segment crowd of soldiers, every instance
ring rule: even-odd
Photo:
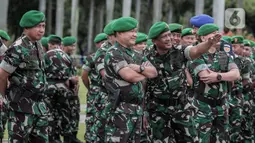
[[[155,143],[190,143],[197,142],[208,143],[223,142],[221,143],[234,142],[254,142],[255,111],[254,102],[254,97],[255,93],[253,81],[255,76],[254,53],[255,42],[243,38],[243,36],[236,35],[231,37],[223,36],[219,31],[219,27],[214,23],[214,19],[208,15],[203,14],[192,17],[189,21],[193,28],[183,28],[182,24],[174,23],[168,24],[162,21],[154,23],[150,29],[148,35],[137,31],[138,21],[131,17],[121,17],[110,22],[104,27],[103,33],[98,34],[94,40],[98,51],[86,57],[83,68],[82,79],[84,84],[88,89],[87,99],[86,124],[85,140],[88,142],[93,142],[103,143],[108,142],[113,143],[117,142],[124,143],[154,142]]]
[[[162,21],[154,23],[150,29],[148,35],[137,31],[138,21],[131,17],[121,17],[110,22],[104,27],[103,33],[98,34],[93,40],[98,50],[85,58],[83,67],[82,78],[84,84],[88,90],[86,114],[86,131],[84,137],[87,143],[138,143],[143,142],[168,143],[183,142],[187,143],[200,142],[204,143],[213,142],[254,142],[255,111],[254,102],[255,91],[253,82],[255,78],[254,53],[255,41],[245,40],[242,36],[222,37],[213,18],[204,14],[190,18],[191,28],[185,28],[180,24],[174,23],[168,24]],[[71,56],[75,48],[76,38],[70,36],[62,38],[53,34],[44,38],[45,24],[45,16],[41,11],[32,10],[25,13],[22,17],[19,24],[23,29],[23,34],[7,49],[4,43],[10,39],[6,32],[0,30],[0,52],[1,56],[0,75],[1,138],[3,138],[4,126],[8,122],[8,142],[22,143],[27,142],[35,143],[62,142],[60,136],[63,136],[64,143],[81,143],[76,137],[78,129],[80,108],[78,94],[79,87],[77,74]]]

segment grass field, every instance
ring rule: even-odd
[[[86,104],[86,98],[87,90],[83,83],[82,82],[81,78],[79,78],[80,88],[79,87],[79,92],[80,104]],[[85,126],[84,121],[81,122],[84,122],[79,124],[79,129],[77,137],[82,141],[85,142],[84,140]],[[5,139],[9,138],[8,137],[7,129],[5,130],[4,139]],[[81,109],[81,114],[85,114],[85,109]]]

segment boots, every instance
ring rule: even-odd
[[[71,138],[71,143],[84,143],[78,139],[77,136],[77,131],[75,132],[73,132]]]

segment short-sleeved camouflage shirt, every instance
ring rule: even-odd
[[[32,42],[24,35],[23,35],[15,41],[5,53],[3,60],[0,65],[0,69],[1,68],[10,74],[9,80],[11,85],[7,91],[7,96],[10,103],[10,109],[15,111],[28,113],[35,114],[42,114],[46,113],[46,106],[44,102],[41,102],[44,97],[44,93],[46,85],[45,64],[43,58],[43,49],[39,41]]]
[[[202,93],[205,98],[212,99],[221,99],[227,97],[228,88],[227,86],[227,82],[223,81],[215,83],[205,84],[204,82],[200,81],[200,77],[198,75],[201,71],[209,69],[215,72],[222,72],[220,68],[219,59],[219,52],[217,52],[213,54],[207,53],[208,54],[203,54],[200,58],[193,60],[191,66],[193,70],[192,71],[192,75],[194,75],[193,80],[193,87],[198,90],[194,90],[197,95],[197,91],[200,90],[202,90]],[[237,65],[235,64],[231,58],[232,57],[227,56],[228,58],[228,71],[230,71],[232,69],[238,69]],[[202,87],[204,87],[204,89],[200,89]]]
[[[128,103],[132,104],[141,105],[143,100],[144,95],[143,90],[142,84],[141,82],[133,83],[126,81],[119,75],[119,70],[120,70],[125,67],[129,64],[135,64],[136,58],[134,52],[131,48],[126,48],[116,42],[114,46],[113,46],[107,51],[104,62],[105,68],[105,78],[106,84],[110,84],[113,88],[118,89],[120,89],[120,94],[121,102],[125,103],[129,99]],[[136,111],[137,112],[139,111],[139,114],[142,114],[142,109],[139,105],[139,110]],[[144,62],[149,61],[145,57],[143,61]],[[131,114],[135,111],[131,110],[130,109]]]

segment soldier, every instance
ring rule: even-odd
[[[100,88],[100,92],[98,93],[98,97],[95,101],[95,105],[99,113],[97,117],[97,121],[95,124],[95,125],[97,128],[98,135],[100,139],[100,142],[104,142],[105,133],[104,131],[105,125],[108,119],[109,115],[109,101],[107,97],[107,92],[104,86],[103,79],[105,71],[104,70],[104,59],[106,52],[115,42],[115,38],[114,33],[111,26],[114,21],[115,20],[113,20],[104,27],[104,33],[107,34],[107,39],[96,52],[94,57],[93,58],[94,64],[95,62],[96,76],[98,83],[99,81],[98,85]]]
[[[107,52],[104,60],[105,72],[105,76],[104,80],[106,88],[109,92],[108,96],[111,101],[112,105],[109,121],[106,126],[106,142],[117,142],[121,143],[126,142],[133,142],[138,143],[140,142],[141,124],[143,112],[142,105],[144,95],[141,81],[147,78],[153,78],[157,76],[157,71],[145,57],[141,65],[135,64],[135,56],[132,47],[135,43],[137,31],[136,29],[137,25],[137,20],[131,17],[121,17],[112,24],[112,28],[116,37],[116,41],[115,45],[110,48]]]
[[[1,143],[4,136],[5,126],[7,122],[8,116],[8,103],[6,97],[3,97],[3,109],[2,107],[0,115],[1,120],[0,127],[0,141]],[[0,48],[0,62],[1,62],[4,56],[4,54],[7,49],[6,45],[7,43],[10,39],[9,35],[4,31],[2,30],[0,30],[1,44],[2,44]],[[7,86],[8,88],[8,83]]]
[[[198,45],[194,47],[190,46],[181,48],[181,50],[174,48],[171,42],[171,34],[168,25],[164,22],[156,22],[150,29],[148,37],[154,42],[153,49],[147,56],[147,57],[156,68],[158,72],[158,77],[156,78],[147,80],[146,103],[150,118],[149,124],[152,129],[152,142],[166,142],[193,142],[193,137],[196,131],[194,127],[190,122],[190,113],[186,113],[179,109],[186,109],[190,107],[190,104],[187,103],[185,99],[186,94],[185,93],[186,89],[185,80],[184,68],[188,59],[193,59],[197,58],[202,54],[206,52],[213,44],[217,43],[220,39],[220,35],[215,35],[211,40],[203,42]],[[185,123],[188,121],[188,124]]]
[[[193,31],[192,28],[185,28],[184,30],[183,28],[181,35],[181,39],[180,44],[186,46],[193,45],[191,44],[195,43],[196,39],[195,40],[195,35],[193,35]]]
[[[86,126],[86,131],[84,137],[87,142],[103,142],[104,138],[103,140],[102,133],[103,135],[103,130],[97,131],[100,129],[101,125],[100,119],[101,113],[100,106],[101,108],[102,103],[100,103],[101,95],[101,89],[102,83],[98,76],[99,76],[99,73],[97,73],[95,63],[93,59],[95,55],[95,53],[93,53],[86,57],[85,62],[86,63],[82,66],[83,70],[82,79],[84,84],[88,90],[87,98],[87,102],[86,119],[85,118]],[[107,40],[107,35],[104,33],[100,33],[95,37],[94,41],[97,48],[100,48],[104,41]]]
[[[46,37],[42,37],[41,42],[42,46],[44,50],[44,52],[47,52],[48,50],[48,38]]]
[[[79,88],[77,72],[75,66],[74,68],[74,63],[71,58],[71,56],[74,52],[76,47],[76,41],[77,41],[75,37],[67,36],[69,37],[64,37],[62,41],[63,45],[63,51],[68,55],[71,60],[71,65],[68,66],[74,70],[71,74],[74,80],[73,82],[75,83],[71,89],[72,91],[72,97],[71,95],[69,99],[70,107],[69,113],[70,111],[71,115],[72,116],[69,116],[70,129],[69,129],[71,132],[71,136],[67,137],[68,138],[69,138],[70,143],[82,143],[77,137],[78,130],[79,125],[80,113],[80,103],[78,93]],[[74,83],[69,82],[72,84]],[[64,139],[66,138],[65,136]]]
[[[23,32],[22,36],[15,41],[6,52],[2,61],[0,65],[0,76],[1,80],[0,84],[1,90],[1,98],[5,93],[7,80],[9,77],[10,85],[7,91],[7,98],[9,102],[9,108],[8,131],[9,142],[29,142],[48,143],[48,119],[46,115],[48,114],[48,108],[44,100],[46,96],[45,96],[44,92],[46,87],[46,78],[44,66],[43,54],[43,50],[39,41],[44,34],[45,28],[45,16],[41,11],[32,10],[25,13],[22,17],[19,24],[23,28]],[[1,107],[2,105],[2,97],[1,99]]]
[[[196,125],[198,134],[199,142],[229,142],[228,133],[228,95],[228,82],[231,82],[240,78],[240,74],[237,66],[227,54],[223,51],[219,51],[216,47],[218,43],[214,43],[210,48],[206,54],[203,54],[201,58],[194,60],[191,66],[193,67],[192,74],[194,75],[193,80],[194,89],[195,93],[195,97],[193,101],[193,105],[197,110],[194,118]],[[197,33],[202,41],[208,41],[212,37],[218,34],[218,26],[214,24],[205,24],[199,28]]]
[[[177,48],[177,46],[181,45],[180,44],[181,38],[181,34],[183,27],[183,26],[177,23],[171,23],[170,25],[169,23],[169,27],[171,34],[171,39],[173,46]]]
[[[62,105],[66,103],[67,102],[60,102],[59,98],[65,98],[64,101],[67,100],[66,98],[68,91],[67,89],[61,91],[61,85],[65,85],[65,79],[66,81],[69,77],[68,73],[64,70],[68,69],[64,63],[66,54],[60,49],[60,47],[62,39],[58,36],[54,35],[50,35],[48,38],[48,48],[49,50],[45,53],[44,58],[46,66],[45,67],[48,84],[48,87],[46,92],[48,97],[48,102],[50,110],[49,125],[49,141],[58,143],[61,142],[60,137],[61,131],[64,130],[68,130],[64,128],[62,128],[61,123],[65,121],[64,117],[62,117],[65,112],[62,112],[67,108],[68,104],[66,106]],[[62,77],[62,74],[66,76]],[[62,87],[66,88],[65,86]],[[68,128],[68,123],[67,126]]]

